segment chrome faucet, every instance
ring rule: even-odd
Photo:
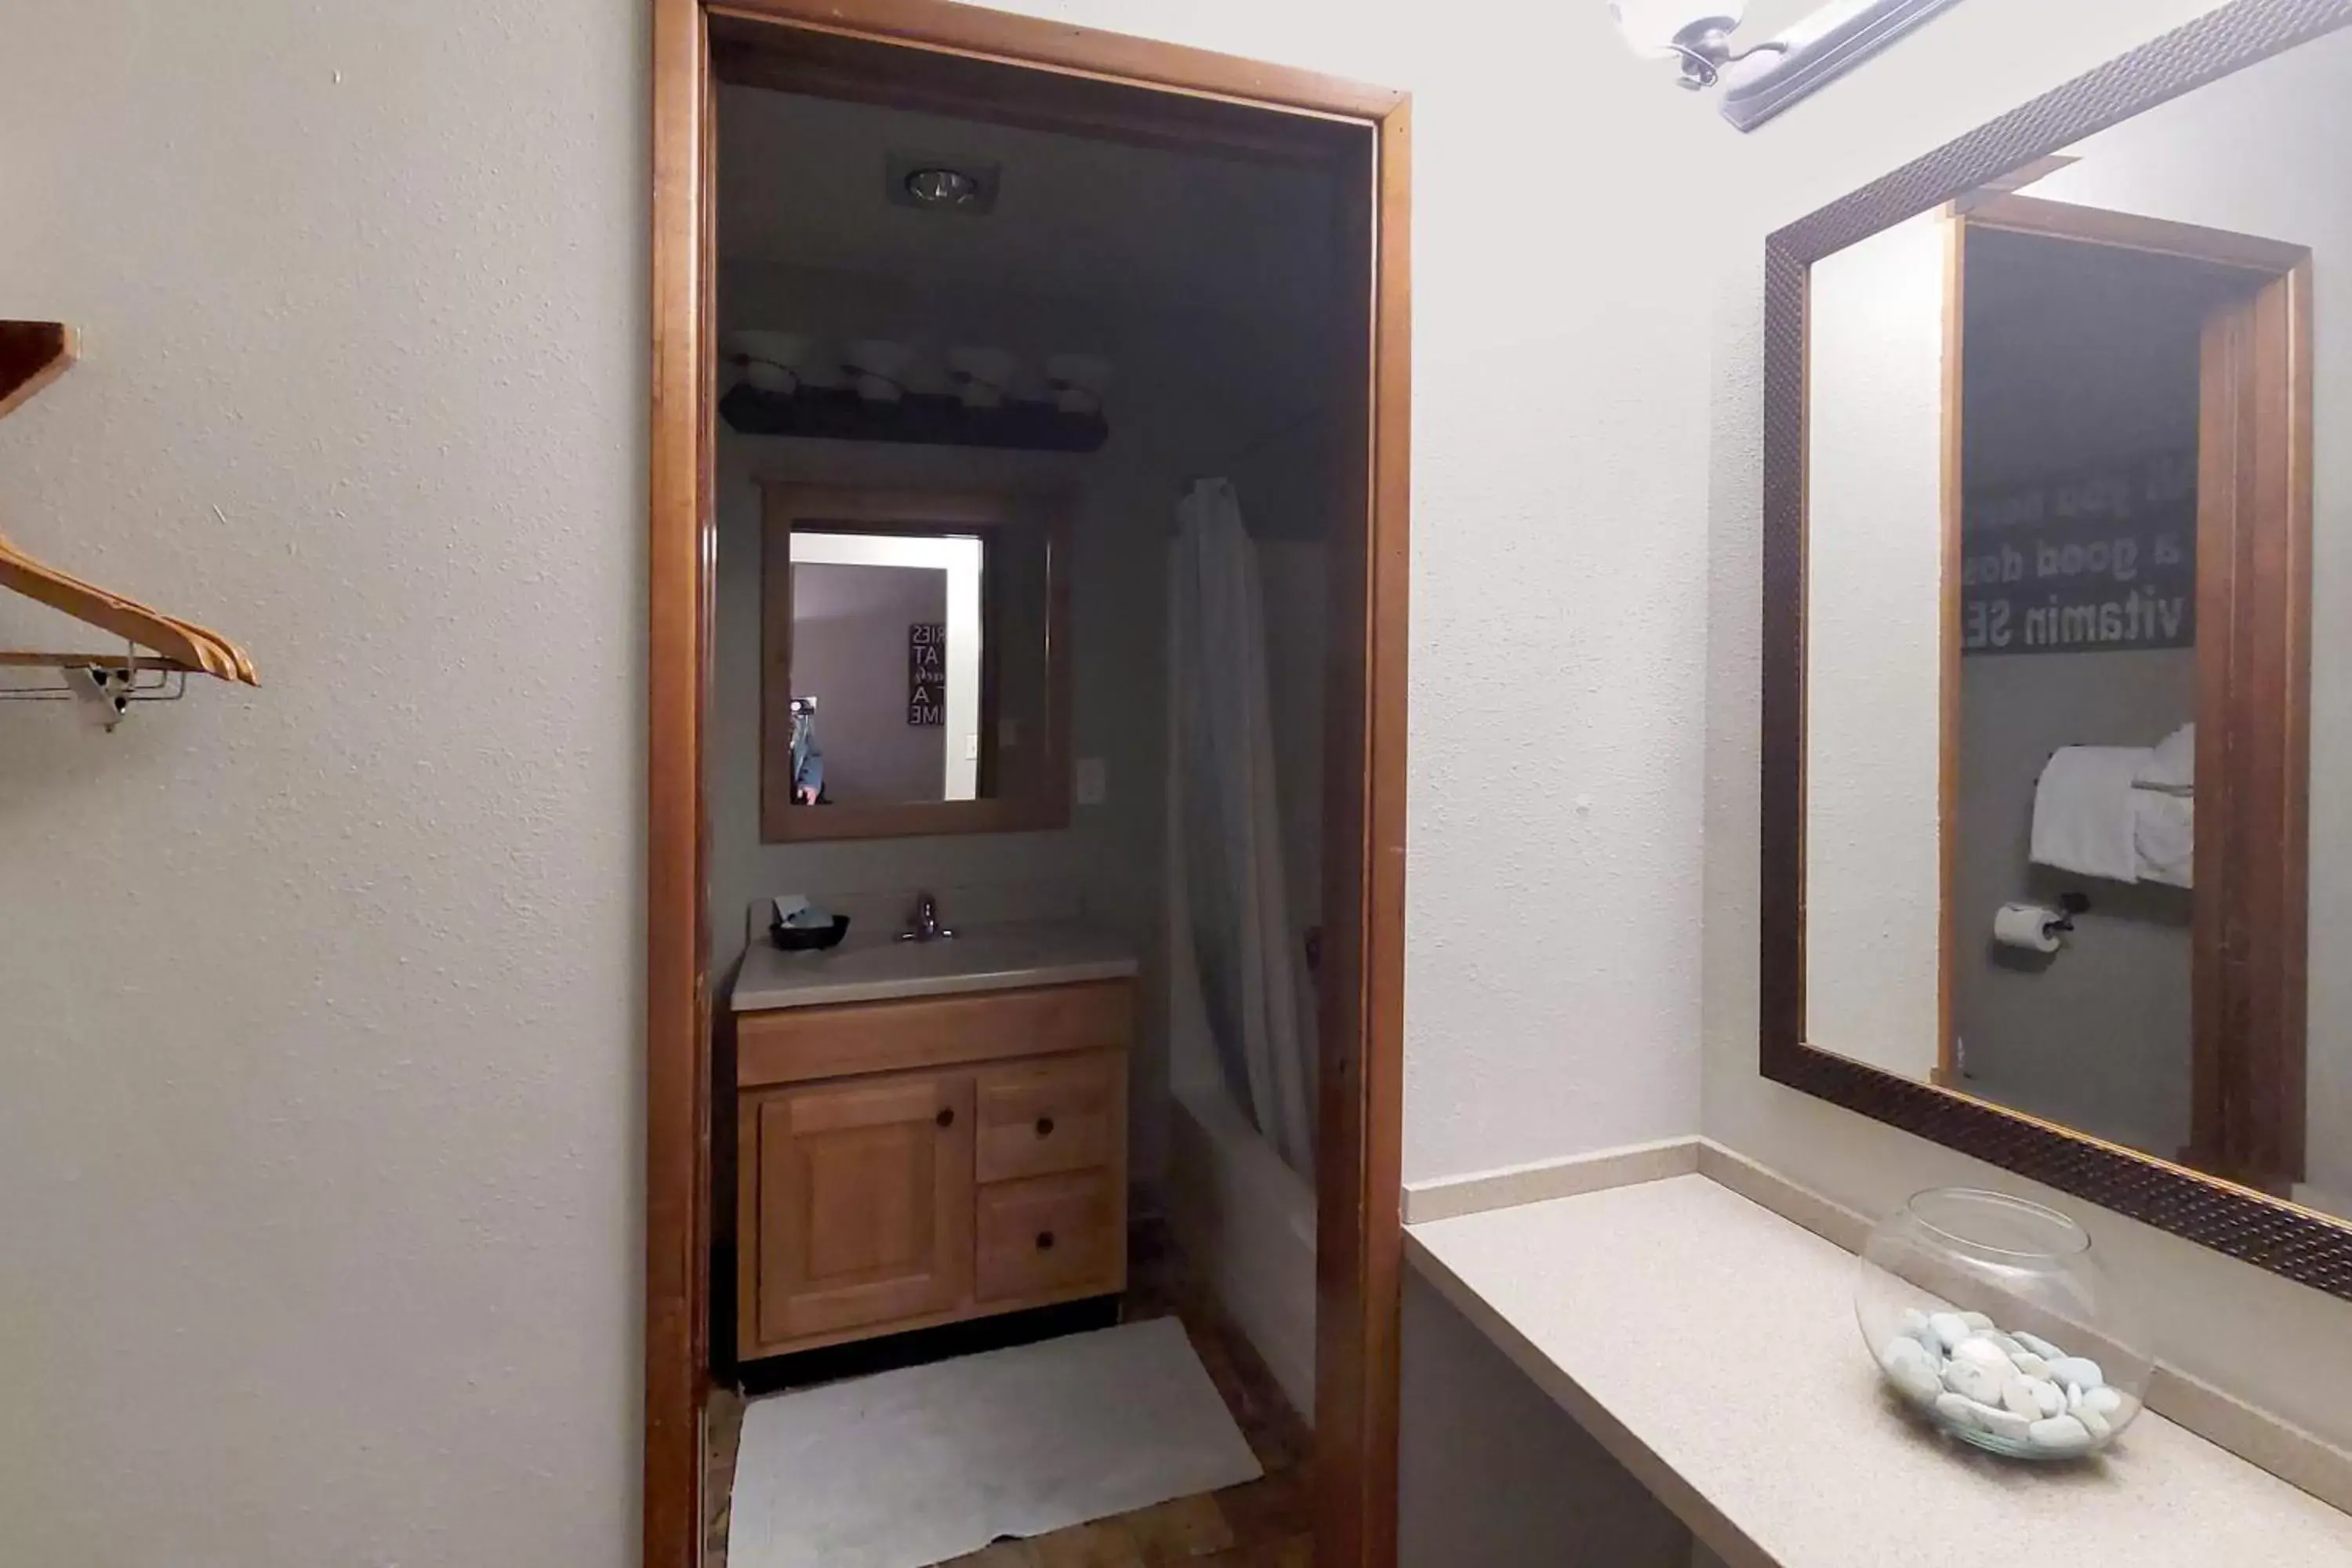
[[[957,934],[954,931],[942,925],[940,921],[937,899],[932,894],[926,892],[919,895],[908,929],[898,933],[898,940],[901,942],[927,942],[953,939]]]

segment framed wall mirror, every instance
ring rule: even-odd
[[[763,486],[761,836],[767,842],[1041,830],[1067,826],[1069,807],[1069,663],[1066,505],[1057,497],[829,488],[775,483]]]
[[[1761,1053],[1765,1075],[2340,1295],[2352,1297],[2352,4],[2241,0],[2041,99],[1772,236],[1768,243]]]

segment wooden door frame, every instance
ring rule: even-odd
[[[702,780],[714,580],[714,43],[789,40],[800,87],[1132,141],[1331,166],[1369,264],[1344,292],[1346,365],[1334,517],[1364,522],[1334,530],[1340,614],[1333,616],[1329,724],[1318,1162],[1315,1552],[1323,1568],[1388,1568],[1394,1563],[1401,1173],[1410,388],[1408,95],[1259,62],[937,0],[653,0],[651,467],[649,520],[646,1269],[643,1560],[647,1568],[690,1568],[701,1559],[704,1407],[709,1390],[712,1110],[708,841]]]
[[[1951,208],[1946,304],[1943,431],[1942,885],[1938,1084],[1963,1088],[1953,1073],[1951,979],[1958,938],[1954,910],[1960,668],[1958,630],[1966,235],[1972,226],[2173,257],[2243,279],[2244,288],[2206,319],[2200,353],[2197,578],[2198,728],[2192,955],[2192,1135],[2182,1163],[2286,1197],[2304,1173],[2306,1007],[2309,632],[2312,479],[2311,261],[2309,248],[2268,238],[1999,191],[1962,198]]]

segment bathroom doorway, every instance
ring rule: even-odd
[[[720,574],[716,464],[720,387],[719,98],[731,85],[1305,173],[1328,186],[1333,274],[1318,307],[1328,314],[1329,354],[1318,377],[1323,464],[1317,506],[1328,521],[1323,646],[1304,655],[1324,673],[1314,1146],[1314,1552],[1325,1565],[1393,1562],[1401,1100],[1407,449],[1407,104],[1402,95],[1241,60],[929,0],[766,0],[719,8],[693,0],[656,0],[651,655],[646,1563],[677,1568],[701,1560],[704,1404],[711,1381],[712,1237],[730,1194],[714,1180],[712,834],[703,763],[715,737],[711,674]],[[1019,753],[960,754],[952,673],[936,687],[940,726],[917,770],[949,774],[935,811],[980,807]],[[890,611],[956,649],[953,611]],[[847,591],[876,562],[821,562]],[[793,774],[814,806],[828,786]]]
[[[2163,1158],[2292,1197],[2305,1178],[2305,953],[2310,508],[2309,253],[2290,242],[2109,210],[2106,162],[2059,157],[2032,171],[2032,194],[1988,190],[1957,203],[1948,219],[1947,281],[1942,1015],[1937,1081]]]

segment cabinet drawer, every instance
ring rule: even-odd
[[[1135,1006],[1132,981],[1116,980],[994,992],[744,1013],[735,1016],[738,1086],[748,1088],[1038,1055],[1126,1047],[1132,1040]]]
[[[1124,1052],[1107,1051],[984,1068],[977,1076],[977,1180],[986,1183],[1117,1165],[1125,1116]]]
[[[978,1194],[977,1294],[982,1300],[1006,1300],[1055,1294],[1108,1293],[1124,1288],[1125,1268],[1120,1194],[1111,1173],[1098,1170],[1083,1173],[1042,1177],[982,1188]]]

